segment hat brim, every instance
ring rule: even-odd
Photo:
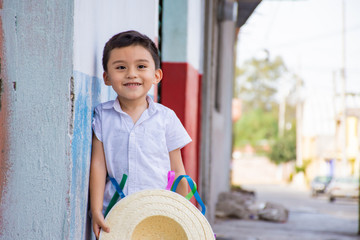
[[[180,195],[171,191],[165,190],[143,190],[126,197],[113,206],[105,220],[110,228],[109,234],[101,230],[100,237],[101,240],[164,240],[211,240],[215,239],[213,232],[209,223],[205,217],[201,213],[192,203]]]

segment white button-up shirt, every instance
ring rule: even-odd
[[[108,175],[116,179],[119,184],[123,174],[127,174],[128,178],[123,191],[125,195],[128,195],[144,189],[165,189],[167,182],[167,174],[170,169],[170,165],[169,152],[176,149],[183,147],[191,141],[190,137],[173,110],[154,102],[149,96],[147,98],[149,106],[142,114],[138,121],[134,124],[132,118],[122,110],[118,100],[115,100],[100,104],[95,109],[92,125],[93,130],[96,136],[103,144]],[[104,210],[115,192],[115,188],[112,186],[111,181],[107,181],[104,196]]]

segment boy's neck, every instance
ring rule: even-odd
[[[134,123],[135,124],[142,114],[148,107],[149,104],[146,98],[140,101],[125,101],[121,99],[118,96],[118,100],[121,107],[122,111],[126,112],[132,119]]]

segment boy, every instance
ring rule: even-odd
[[[160,66],[158,51],[154,43],[146,36],[134,31],[126,31],[114,36],[105,44],[102,61],[104,70],[103,77],[105,84],[112,87],[117,94],[116,100],[103,103],[96,107],[92,126],[93,130],[92,153],[90,171],[90,196],[93,230],[98,239],[100,229],[109,232],[109,227],[105,224],[103,213],[116,190],[111,182],[107,180],[107,175],[120,182],[123,174],[127,174],[128,178],[124,190],[125,196],[144,189],[165,189],[167,182],[167,174],[170,170],[175,171],[175,177],[185,174],[180,149],[192,140],[173,111],[163,105],[153,102],[147,94],[153,84],[155,85],[161,81],[163,75]],[[184,196],[187,194],[187,180],[181,182],[177,192]]]

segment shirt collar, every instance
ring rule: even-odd
[[[146,96],[146,99],[149,105],[147,111],[148,109],[149,115],[150,115],[154,114],[157,110],[157,107],[153,100],[150,96]],[[111,104],[103,107],[107,109],[114,108],[114,110],[120,113],[124,113],[122,109],[121,108],[118,98],[116,98],[113,102],[112,106]]]
[[[116,110],[115,111],[122,113],[124,113],[122,109],[121,108],[118,98],[116,98],[114,102],[112,107]]]
[[[146,98],[149,105],[148,107],[149,115],[150,115],[154,114],[157,110],[157,106],[154,102],[152,98],[149,96],[146,97]]]

